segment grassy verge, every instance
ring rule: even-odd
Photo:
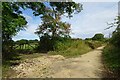
[[[112,76],[110,77],[118,77],[118,76],[120,73],[120,57],[119,59],[120,53],[120,49],[114,46],[109,44],[110,45],[108,45],[104,48],[103,53],[104,62],[107,68],[108,68],[108,72],[110,72],[107,74]]]
[[[61,55],[68,58],[71,57],[76,57],[80,55],[84,54],[92,50],[93,49],[94,49],[102,45],[102,43],[97,41],[91,41],[77,40],[75,40],[71,41],[73,40],[69,41],[65,43],[59,43],[58,41],[57,50],[55,51],[49,51],[48,54],[57,55]]]

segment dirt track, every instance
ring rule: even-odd
[[[80,56],[81,57],[73,58],[69,58],[67,59],[60,55],[55,55],[51,56],[46,55],[42,57],[36,58],[29,60],[27,60],[19,65],[15,67],[13,67],[14,71],[15,69],[17,73],[17,75],[13,77],[20,78],[39,78],[43,77],[43,78],[47,77],[52,78],[50,77],[55,78],[101,78],[105,76],[103,76],[104,70],[103,65],[101,61],[102,61],[101,58],[102,51],[103,47],[100,47],[96,49],[97,50],[92,51]]]

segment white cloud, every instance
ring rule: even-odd
[[[71,24],[72,28],[71,28],[72,30],[71,37],[76,38],[81,38],[92,37],[97,33],[102,33],[106,35],[104,36],[107,36],[112,33],[112,31],[116,28],[112,28],[108,30],[103,30],[108,27],[107,22],[111,23],[117,15],[118,13],[118,8],[117,3],[94,3],[90,2],[92,3],[83,3],[83,8],[82,12],[81,12],[78,14],[74,15],[72,19],[64,18],[66,17],[62,18],[62,21],[65,21]],[[39,37],[33,33],[37,30],[36,29],[40,23],[41,22],[40,18],[36,18],[32,16],[33,17],[24,14],[24,15],[27,19],[28,23],[28,29],[27,27],[26,31],[20,31],[18,35],[15,37],[14,38],[15,40],[24,38],[27,39],[34,39]]]
[[[117,2],[116,5],[109,5],[112,3],[108,4],[110,3],[106,4],[110,6],[110,8],[105,8],[109,6],[107,6],[103,8],[102,5],[103,7],[106,3],[99,4],[97,3],[93,3],[89,4],[89,6],[88,5],[88,3],[83,3],[83,5],[85,5],[83,10],[80,14],[76,15],[74,15],[74,16],[71,20],[64,18],[62,19],[65,21],[69,22],[72,26],[72,33],[75,33],[70,35],[75,38],[79,37],[80,38],[92,37],[94,34],[98,33],[102,33],[106,35],[105,36],[112,32],[115,28],[112,28],[108,30],[103,30],[110,26],[107,25],[107,22],[111,23],[112,22],[113,22],[118,13],[117,8]],[[92,10],[89,10],[89,13],[88,10],[88,9],[90,9]],[[91,5],[93,5],[95,6],[92,6],[92,8]],[[90,8],[87,7],[90,7]]]

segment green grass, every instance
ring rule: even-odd
[[[76,57],[86,53],[92,50],[92,48],[83,40],[76,40],[74,41],[69,41],[65,43],[58,43],[58,45],[56,46],[58,46],[56,51],[49,51],[48,54],[55,55],[63,55],[65,57],[69,57],[67,58],[72,57]],[[91,43],[93,45],[97,44],[97,45],[102,43],[95,42],[93,43],[95,44]],[[102,45],[99,45],[99,46],[95,46],[95,48],[99,47],[100,46]]]
[[[36,57],[41,57],[43,55],[39,53],[35,53],[33,54],[20,54],[21,61],[22,60],[29,59],[38,58]]]
[[[30,45],[27,44],[26,45],[22,46],[22,49],[29,49],[29,50],[33,50],[36,47],[36,44],[33,43],[33,44],[30,44]],[[20,46],[17,45],[15,46],[16,47],[16,49],[21,49]],[[17,48],[16,46],[18,46]],[[30,46],[30,45],[32,45]],[[31,46],[32,46],[32,47]]]
[[[72,57],[76,57],[86,53],[92,50],[93,49],[97,48],[98,47],[102,46],[103,42],[98,41],[86,40],[88,41],[82,40],[69,40],[71,41],[67,40],[69,41],[64,42],[66,43],[62,42],[58,42],[56,46],[57,47],[55,51],[49,51],[48,54],[55,55],[61,55],[68,58]]]
[[[92,49],[94,49],[103,45],[105,45],[105,43],[101,41],[89,40],[85,40],[85,43],[89,45]]]
[[[109,44],[109,45],[106,46],[103,51],[103,58],[105,63],[109,70],[115,73],[116,74],[118,74],[118,71],[120,71],[120,57],[119,59],[120,53],[120,49],[114,46]],[[120,75],[120,72],[119,73]]]

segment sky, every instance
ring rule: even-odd
[[[71,31],[70,36],[73,38],[83,38],[81,39],[89,38],[93,37],[96,33],[101,33],[105,35],[105,37],[108,37],[112,32],[113,30],[114,32],[115,28],[111,28],[107,30],[105,30],[105,29],[110,26],[106,23],[110,23],[114,22],[114,20],[118,14],[118,2],[81,2],[81,3],[83,6],[83,10],[78,14],[74,14],[72,18],[71,19],[67,18],[64,16],[63,15],[61,20],[64,22],[70,23],[71,25]],[[35,34],[34,33],[38,27],[41,23],[42,22],[39,16],[37,17],[33,16],[32,11],[33,10],[28,9],[27,10],[23,10],[23,14],[22,14],[26,19],[28,23],[27,26],[26,30],[22,31],[20,31],[17,35],[13,37],[13,40],[17,40],[24,39],[30,40],[39,39],[39,37]]]

